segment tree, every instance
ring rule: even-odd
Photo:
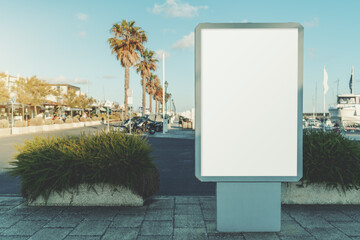
[[[79,99],[75,89],[71,88],[68,88],[68,90],[66,94],[64,94],[63,99],[63,104],[69,107],[70,108],[71,116],[72,118],[73,116],[73,114],[72,109],[79,105],[78,99],[79,101]]]
[[[8,90],[5,86],[5,82],[1,80],[0,81],[0,103],[5,103],[9,101],[10,97],[9,91]],[[2,78],[6,77],[6,74],[2,73],[0,73],[0,78]]]
[[[94,103],[94,100],[91,96],[90,98],[85,94],[84,95],[80,95],[77,97],[77,101],[78,105],[82,110],[84,113],[85,111],[85,109],[90,106]]]
[[[139,62],[141,63],[136,64],[137,72],[138,73],[140,72],[142,79],[141,83],[142,87],[142,103],[143,113],[142,111],[143,116],[145,115],[146,105],[146,99],[145,101],[146,93],[146,79],[149,79],[151,75],[151,71],[155,71],[157,67],[156,64],[158,60],[154,58],[154,52],[146,49],[147,50],[141,51],[142,61]]]
[[[157,102],[157,105],[159,105],[157,108],[157,113],[160,114],[160,106],[162,102],[163,90],[162,86],[160,86],[160,83],[156,88],[155,95],[154,93],[154,98]]]
[[[157,76],[158,75],[151,74],[146,83],[146,90],[149,95],[149,106],[150,114],[152,114],[152,103],[153,95],[154,95],[156,90],[156,86],[159,85],[159,80]]]
[[[16,101],[21,104],[22,104],[22,112],[23,120],[26,120],[24,119],[25,115],[24,112],[25,104],[30,104],[32,99],[31,100],[31,96],[30,87],[25,78],[19,77],[15,82],[15,86],[13,90],[15,93],[17,97],[17,99]]]
[[[37,106],[41,105],[46,101],[46,97],[52,94],[53,94],[53,90],[50,85],[43,80],[38,79],[36,76],[32,76],[32,77],[27,79],[27,90],[29,94],[30,100],[30,105],[34,107],[34,112],[36,117],[37,113],[37,109],[36,111]]]
[[[135,27],[135,21],[128,22],[124,20],[119,24],[114,24],[111,30],[114,36],[108,39],[109,44],[113,54],[115,54],[117,58],[125,69],[125,84],[124,82],[125,97],[124,101],[125,105],[125,117],[128,117],[128,107],[127,90],[129,87],[129,68],[135,64],[139,59],[139,52],[142,52],[144,48],[143,43],[147,41],[147,37],[144,31],[139,27]]]

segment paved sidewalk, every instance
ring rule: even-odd
[[[312,239],[339,239],[343,240],[354,239],[360,240],[360,206],[314,206],[284,205],[282,213],[282,228],[280,233],[220,233],[216,231],[216,218],[215,197],[161,197],[157,196],[150,200],[142,207],[131,208],[121,207],[27,207],[19,197],[0,197],[0,239],[42,239],[46,240],[57,239],[136,239],[140,240],[151,239],[157,240],[168,239],[182,239],[186,240],[199,239],[223,239],[227,240],[238,239],[259,239],[263,240],[270,239],[299,239],[303,240]]]
[[[191,129],[184,129],[179,126],[179,124],[175,123],[174,123],[170,125],[170,127],[166,133],[164,134],[161,132],[157,132],[153,135],[148,135],[149,137],[153,137],[172,138],[191,139],[195,139],[195,130]]]

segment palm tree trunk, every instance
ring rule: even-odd
[[[125,94],[124,104],[125,102],[125,119],[128,119],[128,101],[127,90],[129,87],[129,67],[125,67],[125,82],[124,84],[125,92],[124,96]]]
[[[143,76],[142,79],[142,89],[143,91],[142,96],[142,100],[143,114],[142,112],[143,116],[145,115],[146,105],[146,98],[145,100],[146,95],[145,76]]]
[[[37,108],[36,110],[37,106],[35,104],[34,108],[34,112],[35,116],[34,115],[35,119],[37,115]]]
[[[157,108],[158,110],[157,106],[158,108],[157,101],[155,99],[155,114],[157,114],[157,110],[158,112]]]
[[[149,106],[150,104],[149,109],[151,115],[152,113],[152,96],[153,95],[149,94]]]

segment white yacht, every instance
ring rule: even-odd
[[[351,126],[360,126],[360,95],[350,94],[342,94],[337,96],[337,104],[329,107],[330,118],[332,122],[340,126],[348,127]]]

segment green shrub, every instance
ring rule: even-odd
[[[0,120],[0,128],[8,128],[9,126],[9,121],[5,119],[1,119],[3,120]]]
[[[337,133],[318,131],[304,131],[303,138],[303,180],[309,183],[325,183],[329,186],[334,187],[340,186],[344,191],[353,188],[358,189],[360,185],[360,143],[348,139]]]
[[[17,146],[18,152],[15,157],[17,160],[11,162],[10,174],[21,178],[22,185],[21,188],[22,195],[29,200],[32,201],[41,195],[47,200],[51,191],[55,191],[59,193],[66,189],[78,187],[81,184],[88,184],[90,189],[95,183],[105,183],[117,186],[123,186],[131,189],[136,193],[145,198],[154,194],[159,188],[159,173],[150,156],[151,148],[146,139],[139,136],[126,135],[115,131],[110,131],[109,133],[103,132],[92,135],[82,135],[78,137],[62,137],[52,138],[36,137],[32,140],[28,140],[23,145]]]

